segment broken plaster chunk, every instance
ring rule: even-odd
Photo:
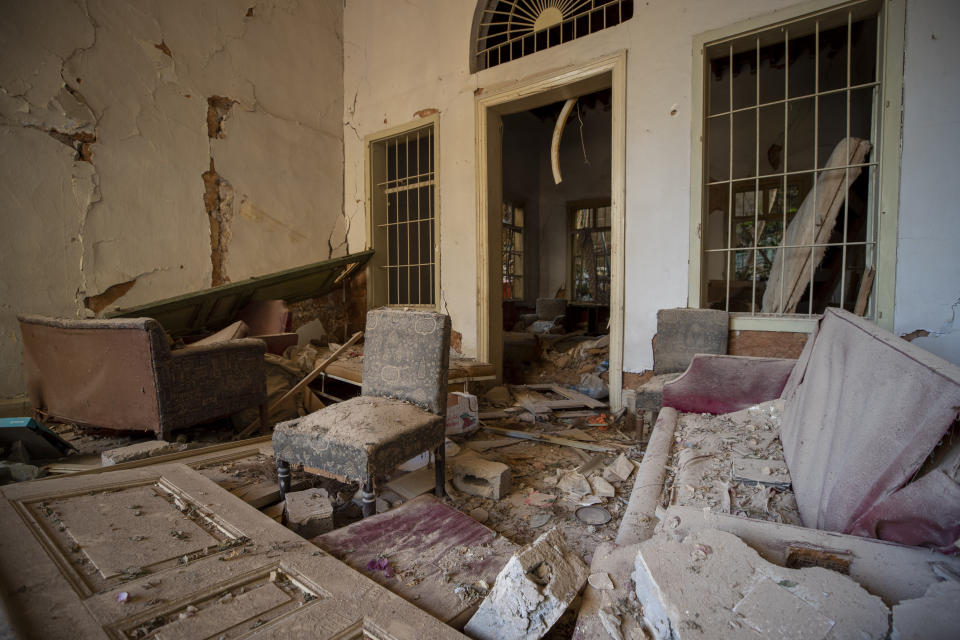
[[[476,640],[504,640],[523,639],[534,640],[543,636],[563,613],[584,585],[589,569],[575,553],[570,550],[559,530],[554,527],[510,559],[498,576],[492,590],[465,627],[465,633]]]
[[[620,454],[613,463],[607,466],[603,475],[604,479],[611,481],[625,481],[629,478],[635,467],[631,461],[624,454]]]
[[[476,455],[466,455],[455,458],[452,465],[453,479],[453,485],[458,490],[471,495],[499,500],[509,492],[512,478],[510,470],[505,464],[485,459]]]
[[[645,617],[658,637],[703,638],[706,629],[715,638],[775,637],[780,638],[885,638],[888,630],[888,609],[879,598],[870,594],[849,577],[823,568],[786,569],[766,561],[735,535],[707,528],[679,540],[675,535],[660,533],[639,545],[633,575],[637,596],[644,605]]]
[[[590,483],[592,487],[592,493],[597,496],[602,497],[615,497],[616,493],[614,487],[607,481],[599,477],[590,478]]]
[[[891,640],[905,640],[913,638],[923,638],[927,640],[947,640],[955,637],[960,626],[960,609],[956,606],[960,599],[960,584],[952,579],[930,584],[923,597],[901,601],[892,608],[892,621]]]
[[[314,488],[301,491],[286,493],[286,518],[288,527],[303,537],[308,539],[333,530],[333,507],[325,489]]]
[[[588,578],[588,582],[593,588],[603,590],[613,590],[615,587],[608,573],[604,572],[592,573]]]
[[[574,495],[579,499],[592,493],[592,489],[587,479],[579,473],[572,471],[563,475],[558,482],[557,486],[560,490]]]

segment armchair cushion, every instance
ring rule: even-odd
[[[359,396],[330,406],[301,418],[277,424],[273,434],[273,445],[277,458],[296,462],[319,469],[348,480],[363,480],[389,471],[415,455],[442,445],[445,438],[445,418],[402,400],[377,396]]]

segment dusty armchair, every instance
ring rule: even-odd
[[[153,431],[165,439],[173,430],[209,421],[265,402],[264,342],[257,340],[244,339],[171,351],[161,325],[151,318],[74,320],[32,316],[18,316],[24,344],[24,362],[30,398],[34,407],[52,417],[101,428],[120,430]]]

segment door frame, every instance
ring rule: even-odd
[[[623,370],[625,269],[624,264],[625,216],[626,86],[626,50],[584,64],[568,67],[498,89],[486,90],[475,98],[477,206],[478,278],[477,341],[478,358],[497,364],[498,374],[502,372],[502,340],[494,340],[502,325],[502,304],[500,238],[500,204],[502,200],[502,116],[523,111],[606,88],[611,89],[611,265],[609,376],[610,406],[615,410],[622,406],[621,398]]]

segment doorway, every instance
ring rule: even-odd
[[[478,179],[478,350],[481,358],[497,364],[503,374],[505,301],[508,321],[518,301],[523,311],[535,308],[537,298],[564,298],[568,304],[578,295],[574,290],[576,277],[584,285],[585,263],[581,244],[581,264],[577,268],[577,212],[589,208],[594,214],[579,213],[582,222],[598,223],[596,211],[609,228],[601,231],[601,244],[607,245],[608,255],[601,255],[599,273],[594,267],[586,290],[596,293],[598,277],[607,281],[601,288],[605,302],[578,300],[604,307],[603,315],[609,314],[609,394],[611,407],[620,408],[622,383],[624,274],[623,269],[625,119],[625,54],[620,54],[499,91],[486,92],[477,98]],[[540,128],[554,132],[553,112],[569,99],[577,99],[561,140],[568,151],[557,156],[565,184],[555,185],[550,169],[542,171],[540,154],[546,149],[548,162],[550,147],[542,142]],[[586,131],[592,116],[592,126],[608,127],[603,143],[610,152],[602,153],[588,146]],[[532,169],[517,171],[515,165],[536,152],[540,187],[531,187]],[[508,250],[503,240],[519,230],[523,234],[522,247],[516,241]],[[585,318],[577,311],[566,328],[573,328]],[[592,240],[599,238],[592,228],[584,236]],[[594,328],[607,329],[594,315]],[[597,164],[583,171],[585,150],[587,163]],[[578,184],[585,175],[590,188]],[[596,266],[596,251],[590,257]]]

